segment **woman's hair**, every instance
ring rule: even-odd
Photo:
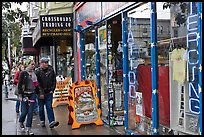
[[[20,64],[18,68],[20,72],[21,71],[23,70],[21,68],[22,66],[25,67],[24,64]]]
[[[26,67],[28,67],[30,63],[34,61],[33,59],[28,59],[28,60],[25,64]]]

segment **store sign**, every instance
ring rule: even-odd
[[[187,45],[188,51],[187,56],[188,66],[188,70],[189,88],[189,108],[190,112],[191,112],[195,114],[199,114],[200,112],[199,104],[200,104],[199,100],[198,83],[198,54],[201,54],[199,53],[198,52],[198,45],[199,33],[197,32],[198,28],[197,26],[198,22],[197,20],[198,16],[197,14],[191,14],[187,19],[187,32],[188,30],[187,37]]]
[[[59,14],[57,15],[41,15],[40,18],[41,34],[42,37],[53,36],[68,36],[70,35],[73,22],[72,19],[72,14]]]

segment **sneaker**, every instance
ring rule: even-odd
[[[23,123],[21,122],[19,122],[19,126],[22,133],[23,132],[25,131],[25,127]]]
[[[28,135],[34,135],[34,134],[29,126],[28,128],[27,126],[27,130],[26,131]]]
[[[21,122],[19,122],[20,129],[21,128],[25,128],[24,124]]]
[[[41,127],[45,127],[45,121],[41,121],[41,125],[40,123]]]
[[[49,124],[49,128],[53,128],[59,125],[59,123],[60,122],[56,121],[57,122],[53,121]]]

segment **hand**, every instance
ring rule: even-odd
[[[39,97],[40,99],[44,99],[44,95],[42,93]]]
[[[19,97],[19,101],[21,102],[23,100],[22,97]]]

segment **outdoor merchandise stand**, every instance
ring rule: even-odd
[[[68,104],[68,91],[70,87],[72,84],[72,79],[71,77],[67,77],[65,80],[61,81],[57,81],[56,84],[56,88],[53,94],[53,102],[52,107],[54,108],[61,104]]]
[[[69,115],[71,115],[72,121],[72,123],[67,122],[70,124],[72,124],[72,129],[78,128],[83,124],[87,124],[94,123],[97,125],[103,125],[103,123],[100,117],[101,113],[101,111],[99,107],[98,109],[99,100],[97,96],[96,95],[97,90],[96,89],[96,85],[94,85],[91,81],[85,80],[86,81],[77,82],[73,83],[69,91],[70,98],[69,99],[69,104],[72,109]]]

